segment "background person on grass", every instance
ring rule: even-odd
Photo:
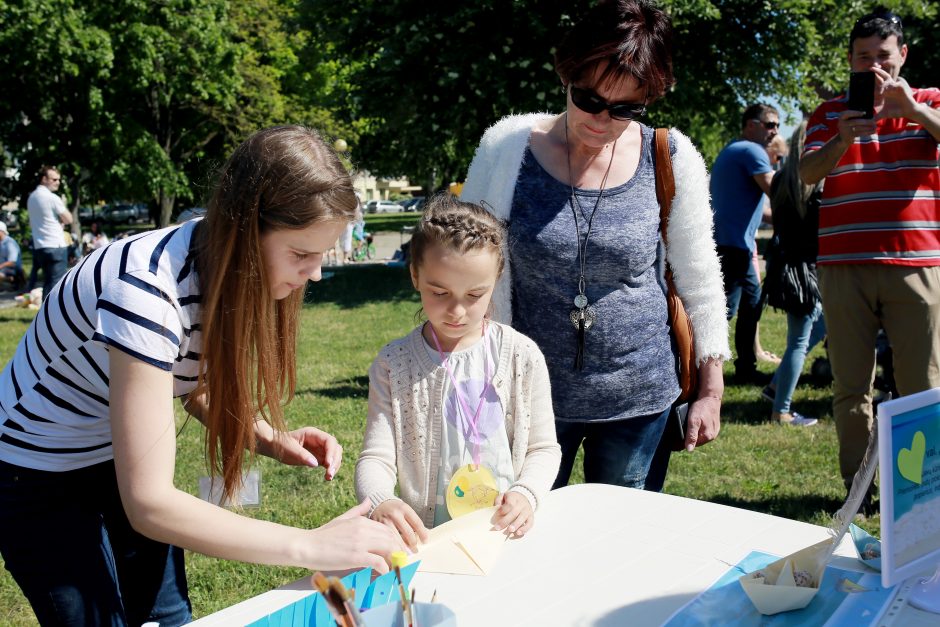
[[[485,133],[471,165],[461,197],[473,203],[485,200],[498,216],[508,220],[510,246],[506,271],[494,293],[494,317],[531,337],[544,353],[550,374],[557,433],[563,456],[555,488],[566,485],[583,441],[585,480],[660,491],[669,459],[669,443],[662,438],[670,409],[680,393],[662,278],[663,249],[660,234],[660,210],[655,191],[653,130],[635,120],[672,85],[672,26],[667,15],[650,2],[604,0],[591,9],[558,46],[554,63],[566,95],[566,111],[559,115],[534,114],[506,117]],[[670,131],[670,142],[677,189],[669,223],[667,259],[674,269],[677,288],[694,324],[700,379],[697,399],[690,407],[687,450],[716,438],[723,387],[721,361],[729,356],[724,296],[712,231],[705,164],[689,140],[677,130]]]
[[[57,192],[61,185],[61,175],[56,168],[49,166],[41,166],[39,174],[39,184],[28,198],[27,205],[33,243],[33,264],[29,279],[28,291],[37,287],[39,271],[43,273],[43,299],[47,297],[53,287],[61,278],[68,268],[68,247],[63,229],[63,225],[70,225],[74,220]]]
[[[6,565],[43,624],[183,624],[191,618],[182,548],[227,559],[319,569],[338,569],[367,566],[388,570],[383,556],[403,547],[396,534],[365,517],[366,503],[316,530],[299,529],[244,517],[189,495],[173,486],[176,447],[173,397],[185,396],[185,408],[206,425],[208,463],[230,497],[239,487],[245,454],[262,453],[288,464],[324,468],[328,481],[338,472],[343,450],[332,436],[309,426],[286,432],[281,403],[295,388],[295,342],[299,311],[307,281],[320,279],[321,256],[357,213],[348,173],[316,134],[300,127],[279,127],[255,133],[237,149],[222,170],[205,218],[113,242],[82,259],[51,292],[0,377],[0,550]]]
[[[816,260],[818,247],[819,195],[821,186],[805,185],[800,178],[798,155],[802,153],[806,126],[805,120],[793,133],[790,140],[790,153],[795,157],[786,160],[781,171],[775,175],[771,187],[771,201],[773,212],[774,236],[779,240],[779,249],[774,253],[793,266],[804,264],[808,273],[805,277],[796,272],[794,280],[801,281],[803,292],[809,295],[806,309],[791,308],[787,312],[787,345],[782,359],[770,383],[762,390],[762,395],[773,402],[771,419],[792,426],[813,426],[819,421],[815,418],[805,417],[791,409],[792,397],[808,353],[827,334],[816,282]],[[765,288],[771,288],[772,281],[765,282]],[[767,269],[774,267],[771,261]]]
[[[727,316],[729,320],[737,315],[734,338],[735,350],[735,381],[742,383],[767,383],[768,379],[756,369],[755,345],[761,310],[759,269],[756,262],[756,232],[764,216],[765,204],[765,193],[769,193],[774,172],[766,148],[776,134],[779,124],[777,111],[769,105],[753,104],[742,113],[740,136],[727,144],[718,155],[712,168],[710,187],[714,209],[715,235],[727,302]]]
[[[940,90],[933,88],[912,89],[900,74],[908,53],[900,17],[882,8],[859,19],[850,34],[848,60],[852,72],[874,72],[874,119],[861,117],[866,113],[849,109],[846,94],[822,103],[810,117],[800,171],[804,182],[811,185],[826,179],[820,208],[818,271],[823,305],[828,329],[828,347],[834,381],[833,413],[840,445],[840,470],[847,489],[851,484],[867,447],[873,421],[872,388],[875,372],[877,338],[880,326],[888,335],[893,353],[894,375],[898,391],[904,395],[940,386],[940,229],[940,170],[937,166],[940,135]]]
[[[449,491],[461,498],[499,506],[492,523],[512,536],[521,537],[532,527],[538,503],[550,489],[558,470],[560,453],[555,434],[548,375],[543,356],[533,342],[510,327],[489,320],[488,313],[494,287],[504,265],[505,231],[503,225],[483,208],[444,194],[430,200],[410,242],[410,272],[428,320],[407,336],[385,346],[370,368],[370,397],[367,430],[356,470],[357,495],[372,502],[371,517],[395,528],[409,545],[427,538],[426,530],[460,514],[448,507]],[[397,478],[401,499],[393,496]],[[476,470],[465,472],[471,463]]]

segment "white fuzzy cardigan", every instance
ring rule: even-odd
[[[671,128],[670,135],[675,146],[673,161],[676,190],[668,226],[668,244],[665,255],[673,271],[676,288],[690,318],[694,331],[695,351],[699,364],[710,358],[730,359],[726,305],[722,276],[713,236],[713,218],[710,202],[708,173],[703,159],[689,139],[679,131]],[[462,200],[475,203],[485,200],[497,217],[509,220],[516,182],[532,129],[539,121],[553,117],[549,114],[508,115],[488,129],[481,140],[470,167],[461,195]],[[511,325],[511,269],[507,250],[505,270],[495,289],[493,297],[493,319]]]

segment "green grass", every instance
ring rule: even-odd
[[[400,232],[402,227],[415,225],[419,219],[423,214],[419,212],[404,212],[398,213],[365,214],[366,230],[373,233],[383,231]]]
[[[367,368],[382,345],[412,329],[419,303],[403,270],[383,267],[334,268],[334,276],[310,288],[298,353],[298,391],[286,414],[291,427],[311,424],[333,432],[345,448],[343,465],[334,482],[323,482],[322,471],[284,467],[264,457],[257,460],[262,476],[262,506],[245,511],[246,515],[307,528],[319,526],[354,505],[353,469],[361,444],[367,408]],[[844,497],[838,472],[836,434],[832,423],[829,386],[810,381],[797,389],[793,406],[802,413],[822,417],[819,426],[800,430],[770,423],[770,405],[760,398],[758,387],[728,385],[722,410],[723,424],[719,439],[693,452],[673,455],[665,492],[734,506],[824,525]],[[189,553],[187,567],[195,616],[200,617],[305,575],[304,570],[239,564]],[[205,473],[202,427],[189,420],[178,439],[176,486],[195,495],[199,476]],[[6,570],[0,571],[0,625],[27,625],[35,622],[32,612]],[[34,314],[24,310],[0,309],[0,358],[9,359]],[[760,325],[763,347],[781,355],[785,345],[785,317],[768,309]],[[876,516],[863,522],[865,528],[876,533],[880,520]],[[381,218],[415,218],[414,214],[377,216]],[[823,353],[820,347],[807,359],[807,370],[812,358]],[[178,425],[185,423],[183,412],[178,410]],[[584,480],[579,467],[573,481]],[[762,363],[761,368],[770,373],[772,367]]]

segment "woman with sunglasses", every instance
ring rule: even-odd
[[[506,117],[485,133],[470,168],[462,194],[464,200],[488,203],[499,217],[509,220],[510,243],[506,271],[493,297],[493,315],[533,338],[545,355],[551,378],[557,435],[564,455],[555,487],[567,485],[577,452],[583,441],[585,480],[655,490],[662,489],[670,450],[663,435],[670,409],[680,393],[662,279],[664,255],[674,270],[676,286],[693,323],[700,384],[690,409],[685,447],[688,451],[717,437],[723,384],[721,361],[729,357],[723,286],[713,239],[706,166],[687,137],[672,129],[669,142],[676,182],[665,250],[660,235],[660,209],[656,198],[653,130],[636,120],[672,85],[671,24],[665,13],[650,3],[633,0],[602,0],[559,42],[554,64],[566,94],[566,110],[558,115],[535,114]]]

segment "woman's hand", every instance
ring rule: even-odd
[[[398,534],[388,526],[366,518],[371,503],[365,501],[317,529],[308,532],[316,541],[315,556],[308,567],[312,570],[334,571],[365,567],[371,567],[379,573],[389,572],[388,556],[395,551],[402,551],[406,549]]]
[[[389,499],[377,506],[371,516],[372,520],[377,521],[396,531],[404,543],[412,551],[416,551],[418,542],[427,542],[429,538],[428,532],[418,515],[410,506],[398,499]]]
[[[300,465],[313,467],[322,466],[326,469],[324,480],[330,481],[337,473],[342,461],[343,449],[334,436],[313,427],[305,427],[288,432],[276,432],[265,420],[256,421],[256,435],[258,439],[258,452],[289,465]]]
[[[505,530],[508,536],[521,537],[534,526],[534,513],[528,499],[520,493],[511,491],[502,493],[496,497],[495,504],[498,508],[493,517],[492,522],[496,530]]]
[[[721,400],[724,388],[721,360],[709,359],[699,367],[697,398],[692,403],[689,410],[686,432],[685,449],[690,452],[697,446],[702,445],[715,439],[720,431],[720,416]]]

